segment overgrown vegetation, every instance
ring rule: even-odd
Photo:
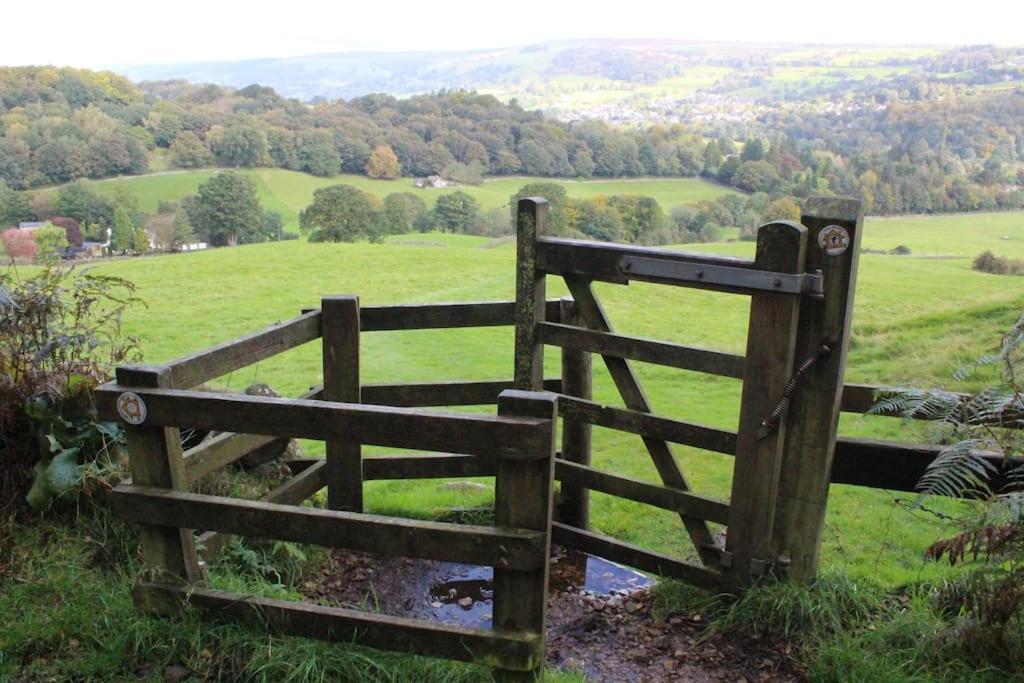
[[[1016,259],[996,256],[991,250],[986,250],[978,254],[974,260],[972,265],[973,269],[994,274],[1024,275],[1024,259]]]
[[[123,335],[121,325],[125,310],[140,303],[133,284],[121,278],[50,265],[30,276],[20,277],[17,270],[0,271],[0,464],[0,513],[26,499],[33,508],[44,510],[56,499],[77,490],[85,480],[96,477],[117,464],[122,446],[122,433],[117,424],[98,422],[90,391],[108,378],[114,366],[140,357],[135,338]]]

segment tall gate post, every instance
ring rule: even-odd
[[[554,394],[540,394],[506,390],[498,398],[498,414],[504,416],[533,417],[549,420],[550,433],[544,443],[546,453],[541,457],[528,460],[512,460],[499,458],[496,480],[495,501],[495,526],[543,531],[550,536],[552,520],[556,425],[558,416],[557,399]],[[529,632],[545,639],[548,576],[550,563],[550,542],[547,542],[543,567],[530,571],[514,571],[495,566],[494,571],[493,629],[517,632]],[[502,681],[534,681],[540,679],[544,662],[539,660],[532,671],[496,670],[495,679]]]
[[[117,367],[116,377],[118,384],[128,390],[117,398],[118,411],[124,420],[132,485],[182,491],[187,487],[180,434],[179,429],[145,425],[147,409],[143,400],[130,392],[130,387],[172,389],[170,374],[166,368],[139,365]],[[155,525],[141,525],[140,534],[144,564],[143,575],[133,591],[136,603],[143,609],[160,613],[173,612],[177,607],[160,596],[145,592],[143,585],[147,583],[177,586],[197,583],[204,578],[197,556],[193,530]]]
[[[545,274],[536,268],[536,237],[545,232],[548,209],[547,199],[539,197],[531,197],[518,200],[516,216],[517,242],[515,315],[514,382],[515,389],[540,391],[543,387],[543,346],[538,335],[537,324],[544,320],[546,289]]]
[[[561,349],[561,374],[563,394],[588,400],[592,399],[592,358],[591,353],[572,348],[567,345]],[[565,416],[562,427],[562,456],[564,460],[587,466],[591,464],[592,428],[591,422],[575,417]],[[589,528],[589,489],[579,485],[563,482],[560,488],[557,512],[560,522],[585,530]],[[582,327],[581,318],[572,299],[567,297],[560,300],[560,322],[564,324]]]
[[[770,292],[753,293],[751,299],[736,452],[726,540],[726,554],[722,563],[734,584],[745,585],[768,571],[775,558],[771,556],[771,537],[786,425],[784,420],[774,429],[765,432],[763,425],[778,403],[793,372],[797,324],[802,296]],[[762,225],[758,230],[755,263],[759,269],[785,273],[803,273],[807,243],[807,229],[788,220]]]
[[[807,200],[801,221],[809,230],[806,267],[808,271],[821,270],[824,278],[824,297],[820,299],[803,298],[795,348],[797,361],[813,356],[825,345],[830,349],[811,369],[794,395],[789,408],[773,539],[774,553],[790,559],[788,576],[797,582],[812,579],[816,573],[844,382],[844,369],[848,347],[863,220],[862,202],[852,199],[818,197]]]
[[[323,398],[328,401],[360,403],[360,313],[358,296],[323,297],[321,308],[323,360]],[[363,486],[361,444],[350,440],[326,442],[327,507],[332,510],[363,512]]]

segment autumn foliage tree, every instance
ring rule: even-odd
[[[365,169],[366,172],[369,177],[382,179],[394,179],[400,176],[401,172],[400,163],[393,149],[387,145],[378,145],[371,153]]]
[[[33,235],[30,231],[12,228],[3,232],[0,236],[2,239],[4,248],[8,256],[13,259],[21,259],[30,260],[34,258],[38,252],[38,248]]]

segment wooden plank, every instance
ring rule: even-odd
[[[665,441],[682,444],[734,456],[736,448],[736,433],[691,422],[658,416],[650,413],[612,407],[560,394],[559,408],[562,415],[605,427]]]
[[[314,340],[320,337],[320,311],[314,311],[272,326],[264,330],[176,359],[168,364],[172,388],[190,388]]]
[[[867,413],[877,402],[877,396],[881,394],[905,391],[908,389],[896,387],[887,387],[849,383],[844,386],[841,407],[842,412],[859,413]],[[1024,429],[1024,413],[1008,412],[988,420],[975,422],[975,424],[989,424],[997,427],[1011,429]],[[974,397],[970,394],[960,392],[942,391],[962,402],[969,402]],[[925,417],[914,415],[911,419],[925,420]],[[879,413],[883,415],[897,416],[897,413]]]
[[[261,631],[341,643],[354,643],[367,647],[457,660],[512,669],[531,670],[543,664],[543,636],[539,634],[499,632],[326,606],[280,600],[200,588],[180,589],[145,584],[141,589],[162,593],[182,604],[187,604],[212,616],[240,622]]]
[[[561,353],[562,381],[565,394],[585,400],[592,399],[592,358],[590,353],[565,346]],[[592,439],[592,427],[590,422],[570,415],[565,415],[562,426],[562,456],[565,460],[588,467],[591,461]],[[556,513],[558,520],[582,529],[589,528],[589,489],[570,481],[562,481],[559,492]],[[572,325],[579,325],[582,321],[571,298],[564,298],[562,302],[561,320]]]
[[[931,444],[917,444],[845,437],[838,437],[830,475],[830,483],[852,485],[897,491],[915,492],[919,481],[929,465],[945,447]],[[1012,483],[1007,478],[1008,472],[1015,467],[1024,466],[1024,458],[1013,458],[1007,461],[1001,453],[976,451],[975,455],[984,458],[1000,472],[989,483],[998,490]]]
[[[655,340],[619,335],[562,324],[544,322],[539,325],[540,336],[543,343],[569,349],[594,352],[604,355],[734,378],[742,378],[744,360],[742,356]]]
[[[377,306],[364,306],[361,310],[363,331],[377,331],[498,326],[512,326],[515,321],[515,302],[471,302]],[[547,319],[558,320],[558,299],[546,302]]]
[[[675,279],[631,272],[624,267],[630,258],[656,259],[668,263],[697,264],[749,270],[776,270],[762,267],[751,260],[703,254],[672,251],[656,248],[550,237],[542,237],[537,240],[537,267],[547,273],[589,280],[598,280],[622,284],[634,280],[720,291],[744,293],[753,293],[745,288],[694,281],[681,282]]]
[[[793,373],[796,334],[801,298],[761,293],[752,295],[747,336],[746,357],[732,486],[726,550],[734,557],[730,567],[730,580],[743,586],[764,572],[771,561],[771,539],[785,432],[785,421],[775,429],[762,433],[763,422],[776,408]],[[762,225],[757,234],[756,264],[767,270],[795,273],[803,272],[806,253],[807,229],[787,220]]]
[[[546,437],[546,426],[543,420],[417,409],[345,404],[324,401],[161,389],[135,389],[107,383],[95,390],[97,410],[101,419],[116,421],[120,419],[115,406],[118,396],[132,389],[145,401],[147,408],[146,426],[183,426],[203,429],[321,440],[352,438],[362,443],[399,448],[448,452],[455,443],[464,454],[506,458],[537,458],[538,446]]]
[[[449,382],[366,384],[362,386],[362,402],[367,404],[403,407],[419,407],[481,405],[496,405],[500,392],[514,387],[512,380],[489,380],[485,381],[453,381]],[[562,380],[558,378],[545,379],[543,385],[544,391],[561,392]]]
[[[299,505],[327,486],[326,467],[326,461],[319,460],[261,497],[259,501],[284,505]],[[202,554],[207,563],[218,555],[225,544],[230,539],[230,535],[214,531],[206,531],[197,537],[196,542],[202,549]]]
[[[514,386],[521,390],[541,390],[543,382],[543,346],[538,337],[537,325],[545,319],[545,301],[546,281],[544,273],[536,267],[535,254],[537,237],[545,233],[548,208],[547,200],[537,197],[519,199],[517,206],[517,238],[514,365]]]
[[[701,587],[718,590],[723,584],[723,576],[718,570],[692,563],[655,552],[603,535],[555,522],[552,529],[553,540],[561,545],[595,555],[605,559],[665,577],[680,579]]]
[[[843,383],[853,309],[863,218],[861,202],[853,199],[815,197],[807,200],[801,222],[808,229],[805,269],[823,273],[824,290],[822,299],[806,297],[801,300],[795,352],[798,364],[813,356],[818,358],[794,393],[788,409],[782,467],[785,476],[780,478],[772,539],[773,556],[789,558],[787,576],[794,581],[811,581],[816,573],[829,489],[830,475],[843,391]],[[828,253],[823,246],[828,235],[843,229],[847,236],[847,246],[842,253]]]
[[[545,533],[540,531],[421,521],[341,511],[325,510],[143,487],[121,485],[113,491],[114,506],[121,517],[129,521],[200,529],[247,536],[402,556],[441,560],[527,571],[538,569],[546,560]]]
[[[183,490],[187,484],[182,456],[180,430],[154,425],[135,425],[125,424],[125,432],[132,480],[146,486]],[[143,553],[144,571],[150,580],[163,584],[188,585],[204,579],[196,551],[193,533],[190,529],[182,529],[178,522],[161,524],[153,520],[140,520],[142,524],[139,533]],[[166,387],[171,384],[170,372],[165,368],[145,366],[125,366],[115,370],[118,381],[136,389]],[[140,410],[135,404],[134,411]]]
[[[276,442],[284,442],[286,440],[271,436],[233,433],[226,432],[217,434],[185,452],[184,457],[186,480],[190,484],[215,471],[246,456],[253,451]]]
[[[602,471],[580,464],[563,460],[556,460],[556,479],[564,483],[571,483],[583,488],[600,491],[608,494],[642,503],[688,516],[722,524],[727,524],[728,505],[724,502],[680,490],[648,483]]]
[[[610,356],[601,356],[627,408],[640,413],[651,413],[650,404],[627,360]],[[582,318],[591,329],[609,333],[613,331],[605,313],[592,291],[590,281],[572,276],[564,276],[565,280],[572,294]],[[690,487],[677,462],[670,446],[665,440],[650,436],[641,436],[664,485],[687,491]],[[682,521],[702,560],[709,565],[719,562],[719,554],[711,549],[715,544],[713,537],[706,523],[702,520],[683,516]]]
[[[241,434],[230,432],[221,432],[190,449],[183,454],[186,479],[189,484],[222,467],[242,459],[251,453],[265,447],[270,447],[278,441],[283,448],[285,440],[275,437],[263,435]],[[318,398],[321,392],[318,387],[299,395],[300,400]]]
[[[495,486],[495,524],[500,529],[530,529],[544,537],[543,564],[531,571],[517,572],[495,565],[493,579],[494,596],[493,607],[493,627],[500,631],[545,634],[548,597],[548,575],[550,560],[550,534],[553,510],[553,486],[557,413],[557,400],[553,394],[507,390],[499,396],[498,411],[503,416],[526,416],[545,419],[548,430],[546,443],[538,446],[538,458],[525,462],[503,460],[498,462]],[[540,679],[543,664],[539,663],[535,669],[524,676],[503,672],[498,678],[502,680],[524,680]]]
[[[360,402],[360,309],[358,296],[333,296],[323,298],[321,304],[322,316],[323,400],[351,404]],[[356,439],[345,437],[326,441],[326,452],[328,487],[327,508],[334,510],[363,511],[362,444]]]
[[[495,476],[497,469],[497,461],[479,456],[455,454],[427,454],[423,455],[379,456],[364,456],[364,480],[426,479]]]

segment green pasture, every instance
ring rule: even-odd
[[[389,181],[348,174],[325,178],[288,170],[267,168],[239,171],[254,179],[261,202],[266,209],[280,212],[289,231],[297,231],[299,212],[311,202],[316,189],[342,183],[351,185],[382,198],[390,193],[408,191],[417,193],[431,206],[440,195],[462,190],[476,198],[484,209],[507,206],[509,198],[529,182],[556,182],[564,186],[571,197],[583,198],[620,193],[640,194],[656,198],[667,212],[677,204],[699,201],[736,193],[733,189],[696,178],[648,178],[580,181],[521,176],[489,179],[481,185],[439,189],[416,189],[412,178],[402,178]],[[86,182],[98,192],[112,196],[120,184],[136,196],[143,211],[154,212],[160,201],[177,200],[196,192],[199,185],[214,174],[216,170],[179,171]]]

